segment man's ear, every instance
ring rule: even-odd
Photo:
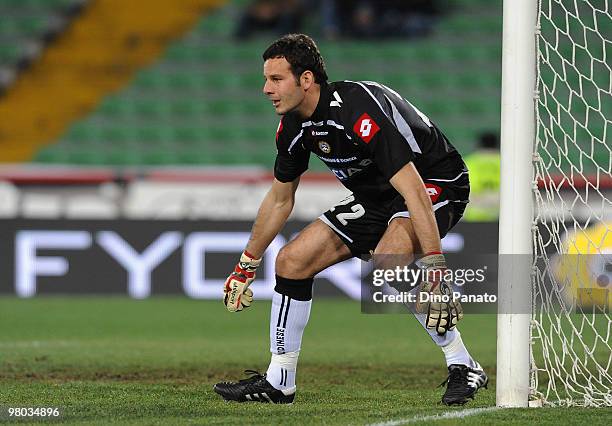
[[[312,85],[314,82],[314,76],[312,72],[308,70],[304,71],[300,77],[300,81],[301,85],[304,89],[304,90],[308,90]]]

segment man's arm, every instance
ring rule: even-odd
[[[245,251],[251,254],[257,259],[261,258],[267,247],[280,231],[286,222],[294,206],[294,198],[299,182],[299,177],[293,181],[284,183],[275,178],[269,191],[262,202],[260,207],[252,229],[250,238]]]
[[[450,295],[452,291],[448,283],[443,280],[441,276],[436,277],[435,270],[446,270],[446,264],[444,256],[441,252],[441,243],[438,228],[430,199],[426,192],[425,186],[418,172],[412,162],[403,166],[389,181],[403,197],[409,210],[415,232],[424,256],[417,261],[417,265],[425,272],[425,277],[420,285],[420,292],[438,295]],[[426,314],[425,323],[427,328],[436,330],[439,335],[444,335],[448,330],[452,330],[463,317],[463,311],[459,302],[453,300],[446,302],[416,303],[417,312]]]
[[[224,303],[229,312],[236,312],[250,306],[253,299],[253,293],[249,287],[255,278],[256,270],[260,264],[264,252],[270,243],[277,235],[284,225],[292,210],[294,203],[294,195],[299,182],[299,177],[286,184],[274,178],[271,188],[262,202],[255,221],[248,244],[233,272],[226,280],[224,286]]]
[[[441,252],[441,243],[439,233],[430,198],[427,194],[425,186],[418,172],[411,161],[401,168],[389,181],[397,191],[401,194],[405,201],[412,220],[412,223],[423,254]]]

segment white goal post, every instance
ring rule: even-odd
[[[610,312],[612,305],[612,109],[612,3],[608,0],[504,0],[502,78],[501,161],[497,346],[497,405],[503,407],[521,407],[547,405],[585,406],[612,406],[612,323]]]
[[[498,285],[499,310],[497,328],[497,375],[496,398],[498,406],[511,407],[524,407],[528,406],[529,384],[529,340],[530,314],[520,310],[525,297],[530,298],[530,269],[522,265],[512,265],[507,261],[528,259],[532,253],[532,241],[531,234],[533,207],[531,188],[533,180],[533,151],[535,136],[535,118],[534,93],[536,85],[535,50],[536,9],[534,0],[504,0],[503,15],[501,136],[501,162],[499,240],[500,259]]]

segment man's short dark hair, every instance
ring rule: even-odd
[[[299,85],[299,79],[303,72],[308,70],[312,72],[316,83],[323,84],[327,82],[328,78],[324,61],[316,44],[312,38],[304,34],[287,34],[277,40],[269,46],[263,54],[263,61],[274,58],[284,58],[290,63],[291,69]]]

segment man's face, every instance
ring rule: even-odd
[[[300,106],[305,97],[305,93],[302,87],[298,85],[294,76],[291,71],[289,62],[284,58],[272,58],[265,61],[263,66],[265,82],[263,89],[264,94],[272,101],[275,110],[278,115],[283,115],[294,110]]]

